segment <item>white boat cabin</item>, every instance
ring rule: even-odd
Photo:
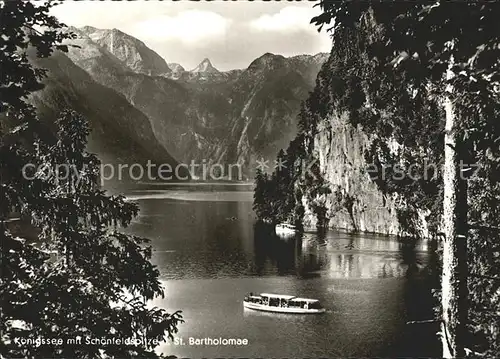
[[[280,223],[282,224],[277,224],[275,227],[275,231],[277,235],[286,236],[294,235],[296,232],[296,227],[290,224],[286,223]]]
[[[266,293],[262,293],[259,295],[253,295],[252,293],[244,298],[244,307],[252,309],[277,312],[290,313],[323,313],[325,310],[317,299],[297,297],[292,295],[285,295]]]

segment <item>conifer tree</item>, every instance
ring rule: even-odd
[[[147,240],[122,233],[120,229],[128,226],[138,212],[138,207],[121,196],[111,196],[99,187],[99,159],[85,150],[90,129],[86,121],[73,111],[65,111],[56,122],[57,133],[52,133],[39,123],[34,110],[26,101],[27,95],[41,88],[40,81],[46,71],[30,66],[28,52],[35,49],[37,56],[47,57],[55,50],[68,50],[61,42],[71,37],[57,20],[49,14],[50,4],[36,6],[24,1],[0,1],[0,67],[0,93],[3,128],[0,134],[0,224],[1,258],[0,295],[2,307],[0,313],[0,356],[11,358],[103,358],[158,357],[154,350],[157,343],[173,337],[181,320],[180,312],[170,313],[149,305],[148,300],[163,296],[158,270],[150,263],[151,249]],[[30,224],[36,234],[35,238],[27,238],[20,234],[13,235],[9,222],[14,214]],[[24,340],[39,341],[48,339],[62,340],[51,344],[25,344]],[[89,339],[100,339],[101,343],[85,344]],[[67,344],[69,340],[82,340],[72,345]]]
[[[268,190],[269,182],[268,175],[259,168],[258,168],[256,172],[255,181],[255,185],[253,207],[258,219],[266,222],[270,222],[272,221],[271,217],[270,200],[269,198],[270,194]]]

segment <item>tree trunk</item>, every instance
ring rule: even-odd
[[[444,196],[443,227],[444,231],[442,277],[441,276],[442,294],[441,302],[442,310],[442,326],[441,330],[443,353],[443,358],[450,358],[465,357],[464,349],[467,317],[467,217],[467,183],[461,174],[460,167],[464,147],[458,134],[456,113],[453,102],[449,95],[452,89],[448,88],[448,93],[445,100],[446,121],[445,132],[445,158],[443,178],[444,184]],[[448,79],[452,78],[452,72],[448,71]]]

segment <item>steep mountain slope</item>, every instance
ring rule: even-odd
[[[185,109],[189,107],[189,99],[188,90],[174,81],[160,76],[150,76],[140,73],[133,72],[105,48],[93,41],[85,32],[72,29],[79,37],[71,42],[81,48],[71,48],[67,56],[77,65],[90,74],[95,81],[122,94],[127,101],[142,112],[147,115],[152,126],[155,136],[162,145],[174,155],[183,152],[176,150],[179,148],[178,139],[182,131],[177,129],[177,125],[186,126]]]
[[[61,111],[67,108],[74,109],[90,121],[92,130],[89,140],[89,150],[98,154],[103,162],[115,164],[129,164],[138,163],[143,165],[150,161],[157,164],[168,163],[174,166],[177,162],[156,140],[147,117],[114,91],[95,82],[90,75],[77,66],[64,53],[56,52],[51,57],[44,59],[37,58],[33,56],[31,60],[34,65],[49,70],[48,77],[44,80],[45,88],[33,94],[30,100],[36,107],[41,117],[49,126],[53,126],[53,121]],[[128,177],[125,171],[124,180]]]
[[[89,31],[74,30],[79,39],[72,41],[82,48],[71,48],[68,55],[74,63],[89,73],[95,81],[122,94],[127,101],[148,117],[156,137],[166,150],[177,159],[185,163],[206,161],[227,164],[239,163],[244,165],[246,174],[252,175],[252,163],[260,157],[273,156],[277,149],[284,147],[296,132],[296,116],[299,111],[301,102],[313,87],[315,74],[324,59],[323,55],[288,58],[278,55],[266,54],[253,62],[247,69],[224,72],[218,71],[207,58],[193,71],[183,71],[182,67],[175,65],[177,80],[163,76],[152,76],[134,71],[111,52],[109,46],[102,46],[88,35]]]
[[[78,29],[83,33],[87,35],[93,41],[108,51],[125,64],[128,68],[137,73],[142,73],[154,76],[160,75],[163,76],[169,76],[173,73],[164,59],[155,52],[150,49],[141,41],[117,29],[107,30],[109,29],[99,29],[89,26]]]
[[[286,147],[291,138],[296,134],[296,117],[300,109],[300,104],[307,96],[312,87],[308,80],[297,70],[292,61],[282,56],[267,53],[252,62],[248,68],[239,76],[234,85],[231,95],[232,103],[235,108],[233,124],[231,130],[232,136],[239,138],[234,151],[229,151],[236,154],[232,161],[241,161],[252,162],[259,158],[272,156],[281,148]]]

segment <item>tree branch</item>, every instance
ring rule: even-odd
[[[409,321],[405,323],[407,324],[421,324],[434,323],[438,323],[442,322],[442,319],[441,319],[436,318],[427,320]]]
[[[483,225],[475,223],[470,223],[472,224],[468,224],[468,228],[471,229],[484,229],[489,230],[496,231],[500,232],[500,227],[494,226]]]
[[[500,277],[488,276],[477,274],[469,273],[470,276],[473,277],[487,279],[493,280],[500,281]]]

